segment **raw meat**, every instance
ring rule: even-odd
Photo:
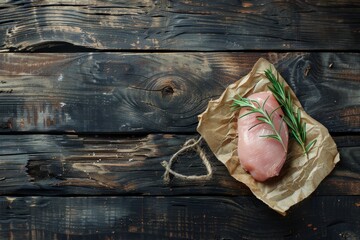
[[[283,112],[275,98],[271,92],[259,92],[246,97],[255,100],[262,106],[263,102],[267,99],[266,103],[264,107],[269,114],[277,109],[273,115],[273,120],[275,129],[280,130],[280,135],[283,141],[284,146],[278,141],[271,138],[261,137],[265,135],[274,134],[274,132],[270,125],[263,123],[253,127],[253,126],[261,122],[256,118],[262,114],[254,113],[238,119],[238,154],[241,166],[252,175],[253,178],[258,181],[264,181],[270,178],[278,175],[286,159],[288,143],[288,129],[286,123],[282,120]],[[241,116],[250,111],[246,108],[242,108],[240,111],[239,116]]]

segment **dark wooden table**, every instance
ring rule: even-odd
[[[226,239],[360,239],[360,4],[359,0],[329,1],[185,1],[160,0],[138,1],[91,0],[86,1],[56,0],[32,1],[0,1],[0,239]],[[338,147],[342,160],[311,196],[290,209],[285,217],[272,210],[255,198],[245,186],[231,178],[225,167],[207,150],[214,172],[211,180],[198,182],[173,179],[166,185],[161,178],[164,172],[161,162],[170,158],[186,140],[197,136],[197,117],[206,107],[209,100],[217,98],[227,86],[245,75],[260,57],[271,60],[293,89],[307,112],[328,128]],[[181,157],[175,167],[177,171],[188,174],[203,174],[205,170],[196,154],[189,152]]]

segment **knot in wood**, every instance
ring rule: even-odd
[[[174,93],[174,89],[170,86],[164,86],[166,87],[162,88],[161,93],[162,93],[162,97],[165,97],[173,94]]]

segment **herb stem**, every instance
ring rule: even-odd
[[[258,101],[251,99],[247,98],[243,98],[240,96],[238,96],[238,99],[235,98],[232,106],[236,108],[242,108],[244,107],[249,109],[249,112],[245,113],[238,118],[242,118],[248,115],[256,113],[260,114],[261,115],[256,117],[260,122],[256,124],[249,128],[249,130],[261,124],[266,124],[270,126],[273,132],[273,134],[262,135],[259,137],[271,138],[277,140],[282,146],[285,152],[287,152],[287,148],[284,143],[283,139],[281,137],[281,133],[283,121],[283,117],[281,122],[280,125],[279,130],[276,129],[274,122],[274,114],[278,108],[273,110],[269,115],[268,111],[265,109],[265,105],[269,97],[267,97],[265,101],[261,105]]]
[[[301,123],[301,113],[299,107],[296,111],[294,108],[293,102],[289,91],[286,90],[283,82],[279,82],[278,78],[276,78],[270,69],[265,70],[265,74],[269,81],[271,82],[272,86],[269,86],[270,91],[271,91],[283,110],[285,115],[284,120],[288,126],[290,130],[290,134],[302,148],[304,154],[308,155],[309,152],[316,142],[316,139],[312,140],[311,142],[306,145],[306,123]]]

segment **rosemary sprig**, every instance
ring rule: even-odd
[[[316,142],[316,139],[312,140],[310,143],[306,144],[306,123],[301,123],[301,113],[299,108],[295,111],[292,99],[289,91],[286,91],[285,87],[283,82],[278,81],[278,78],[276,78],[270,69],[265,70],[265,75],[271,83],[273,85],[268,87],[280,105],[281,106],[285,116],[283,118],[290,130],[290,134],[302,148],[303,152],[307,155]]]
[[[234,98],[234,100],[232,106],[234,108],[242,108],[244,107],[249,109],[249,112],[245,113],[238,118],[242,118],[248,115],[256,113],[260,114],[261,115],[256,117],[259,121],[260,122],[252,126],[249,130],[261,124],[266,124],[270,126],[274,133],[274,134],[262,135],[259,137],[271,138],[277,140],[282,146],[285,152],[287,152],[287,148],[284,143],[280,135],[282,128],[283,125],[281,121],[280,128],[278,129],[277,130],[274,124],[274,114],[278,108],[274,109],[272,112],[268,113],[269,112],[265,109],[265,105],[269,97],[261,104],[258,101],[238,96],[238,98]]]

